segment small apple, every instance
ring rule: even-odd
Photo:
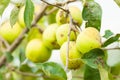
[[[27,37],[28,41],[28,42],[33,39],[38,38],[38,39],[42,39],[42,34],[37,27],[32,27],[29,32]]]
[[[69,18],[67,14],[65,14],[67,13],[62,10],[58,10],[58,11],[56,15],[56,21],[59,25],[64,24],[69,22]]]
[[[80,52],[76,49],[76,45],[75,41],[70,41],[69,46],[69,60],[68,64],[69,62],[68,67],[70,69],[77,69],[82,65],[81,56],[82,56]],[[67,42],[66,42],[61,46],[60,51],[60,57],[64,65],[66,65],[66,60],[67,46]]]
[[[39,39],[34,39],[32,40],[27,44],[26,49],[26,53],[25,51],[26,57],[27,58],[33,62],[37,63],[40,62],[41,62],[41,63],[46,61],[50,58],[51,54],[51,50],[50,50],[44,46],[42,41]]]
[[[11,26],[9,21],[7,21],[3,23],[0,28],[0,36],[1,36],[7,41],[9,41],[7,42],[11,44],[20,34],[23,29],[17,22],[14,26]]]
[[[62,25],[57,29],[56,34],[57,41],[60,46],[66,41],[67,41],[69,29],[69,24],[64,24]],[[76,40],[76,33],[73,31],[71,31],[70,38],[71,42],[72,41]]]
[[[76,23],[80,26],[81,25],[83,20],[82,19],[82,13],[80,9],[78,7],[74,6],[69,6],[69,10],[72,17],[75,23]]]
[[[45,31],[43,33],[43,41],[46,47],[48,47],[50,49],[59,49],[60,47],[57,42],[56,37],[56,31],[59,26],[57,26],[59,25],[55,23],[50,25],[45,29]]]
[[[89,28],[85,28],[77,37],[76,44],[77,49],[82,53],[85,53],[95,48],[100,48],[101,46],[101,39],[99,31],[95,28],[91,27],[87,27]]]

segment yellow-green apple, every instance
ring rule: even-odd
[[[50,58],[51,54],[51,50],[50,50],[44,46],[43,42],[39,39],[34,39],[32,40],[27,44],[25,54],[26,54],[26,58],[30,60],[31,61],[36,63],[41,62],[41,63],[46,61]]]
[[[59,26],[57,26],[59,25],[55,23],[50,25],[45,29],[45,31],[43,33],[43,41],[46,47],[48,47],[50,49],[58,49],[59,47],[58,43],[57,42],[56,35],[56,31]]]
[[[11,44],[20,34],[23,29],[17,22],[15,25],[11,26],[9,21],[7,21],[3,23],[0,28],[0,35],[7,41],[9,41],[7,42]]]
[[[80,9],[76,6],[69,6],[69,10],[74,22],[78,24],[80,26],[81,25],[83,20],[82,17],[82,13]]]
[[[67,41],[69,29],[69,24],[64,24],[62,25],[57,29],[56,34],[57,41],[60,46],[66,41]],[[73,31],[71,31],[70,38],[71,42],[72,41],[76,40],[76,33]]]
[[[69,22],[69,18],[67,14],[65,14],[67,13],[62,10],[58,10],[58,11],[56,15],[56,21],[59,25],[64,24]]]
[[[95,28],[91,27],[87,27],[89,28],[85,28],[77,37],[76,44],[77,49],[82,53],[85,53],[95,48],[100,48],[101,46],[101,39],[99,31]]]
[[[36,27],[32,27],[29,32],[27,37],[28,41],[29,41],[36,38],[41,39],[42,39],[42,32],[40,32],[40,30]]]
[[[81,56],[82,56],[80,52],[76,49],[76,45],[75,41],[70,41],[69,44],[69,54],[68,59],[69,57],[68,68],[71,69],[77,69],[83,64],[81,60]],[[60,51],[60,57],[64,65],[66,65],[66,59],[67,55],[66,57],[67,53],[67,50],[68,42],[66,42],[61,46]]]

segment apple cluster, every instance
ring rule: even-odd
[[[28,42],[26,46],[26,50],[25,52],[26,58],[27,58],[31,61],[35,63],[41,62],[40,63],[47,61],[50,57],[52,53],[52,50],[56,49],[60,49],[60,57],[64,65],[66,65],[66,62],[67,52],[69,52],[68,59],[69,57],[68,64],[68,68],[71,69],[76,69],[80,67],[83,63],[81,59],[82,55],[91,50],[92,49],[96,48],[100,48],[101,46],[101,41],[100,34],[98,30],[92,27],[85,28],[85,29],[80,32],[79,33],[72,30],[69,35],[70,39],[69,44],[68,41],[68,34],[70,26],[69,24],[70,20],[68,15],[62,10],[58,10],[57,14],[56,15],[56,23],[53,23],[48,26],[47,27],[44,31],[43,33],[40,33],[39,29],[35,27],[32,27],[27,35]],[[17,22],[11,29],[10,25],[10,21],[6,22],[0,27],[0,36],[1,36],[7,41],[11,44],[19,35],[22,30],[25,27],[20,27]],[[73,20],[77,25],[81,26],[82,22],[83,22],[82,17],[82,13],[80,9],[78,7],[74,6],[69,6],[69,14],[71,14]],[[24,21],[20,19],[19,22],[21,22],[21,25],[24,26]]]

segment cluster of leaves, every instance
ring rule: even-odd
[[[12,69],[6,69],[10,66],[4,66],[0,68],[0,78],[2,80],[4,80],[4,77],[7,76],[11,77],[9,80],[15,80],[15,75],[18,77],[23,77],[20,79],[33,80],[31,79],[42,80],[43,78],[46,80],[56,80],[57,77],[59,77],[59,80],[67,80],[67,75],[63,68],[58,63],[52,62],[47,62],[40,64],[34,64],[28,61],[26,61],[25,54],[26,39],[25,41],[24,39],[17,49],[15,49],[12,55],[8,52],[4,53],[6,54],[7,62],[12,64],[12,66],[17,66]],[[113,36],[113,33],[109,30],[108,30],[104,33],[106,34],[102,37],[106,38],[106,40],[102,45],[102,47],[101,49],[94,49],[86,53],[82,56],[82,59],[85,65],[84,74],[84,80],[114,80],[113,77],[110,72],[110,68],[106,63],[106,56],[105,51],[106,50],[102,49],[115,42],[119,41],[120,34],[117,34]],[[102,10],[99,4],[92,0],[86,0],[86,1],[83,6],[82,16],[84,20],[86,25],[85,26],[87,27],[92,26],[99,30],[100,32],[101,26]],[[34,12],[34,3],[30,0],[26,0],[25,4],[24,19],[26,26],[26,27],[30,29],[32,24]],[[12,10],[10,18],[11,24],[12,26],[16,23],[18,14],[19,14],[20,8],[18,8],[22,5],[17,5],[17,7],[16,7]],[[10,2],[10,0],[1,0],[0,3],[0,14],[1,16],[3,12]],[[115,1],[120,7],[120,2],[119,0],[115,0]],[[28,75],[26,76],[31,76],[30,79],[25,77],[26,73]],[[2,77],[2,75],[1,73],[5,73],[3,74],[7,73],[5,72],[9,73]],[[16,64],[15,60],[18,60],[18,65],[14,65]],[[16,73],[21,74],[22,75],[18,75]],[[15,73],[13,72],[17,72]],[[12,77],[10,76],[12,75]],[[42,79],[41,77],[42,75]],[[17,53],[19,54],[16,54]],[[17,67],[17,70],[16,68]]]

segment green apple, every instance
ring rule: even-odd
[[[85,53],[95,48],[100,48],[101,46],[101,39],[99,31],[95,28],[91,27],[87,27],[89,28],[85,28],[77,37],[76,44],[77,49],[82,53]]]
[[[69,24],[64,24],[62,25],[57,29],[56,34],[57,41],[60,46],[66,41],[67,41],[69,29]],[[73,31],[71,31],[70,38],[71,42],[72,41],[76,40],[76,33]]]
[[[62,10],[58,10],[57,14],[56,15],[56,21],[59,25],[64,24],[69,22],[69,19],[67,14],[65,14],[67,13]]]
[[[68,68],[71,69],[77,69],[82,65],[81,56],[82,56],[80,52],[76,49],[76,45],[75,41],[70,41],[69,46],[69,61]],[[61,47],[60,50],[60,57],[64,65],[66,65],[66,57],[67,49],[67,45],[68,45],[66,41]]]
[[[29,32],[27,37],[28,41],[29,41],[36,38],[41,39],[42,39],[42,34],[37,27],[32,27]]]
[[[82,19],[82,13],[80,9],[78,7],[74,6],[69,6],[69,10],[72,17],[75,23],[76,23],[80,26],[81,25],[83,20]]]
[[[41,62],[41,63],[46,61],[50,58],[51,54],[51,50],[50,50],[44,46],[43,42],[39,39],[34,39],[32,40],[27,44],[25,53],[26,57],[27,58],[33,62],[37,63],[40,62]]]
[[[43,33],[43,41],[46,47],[48,47],[50,49],[59,49],[60,48],[57,42],[56,37],[56,31],[59,26],[57,26],[59,25],[55,23],[50,25],[45,29],[45,31]]]
[[[0,36],[1,36],[7,41],[9,41],[7,42],[11,44],[18,36],[19,36],[23,29],[17,22],[14,26],[11,26],[9,21],[7,21],[3,23],[0,28]]]

